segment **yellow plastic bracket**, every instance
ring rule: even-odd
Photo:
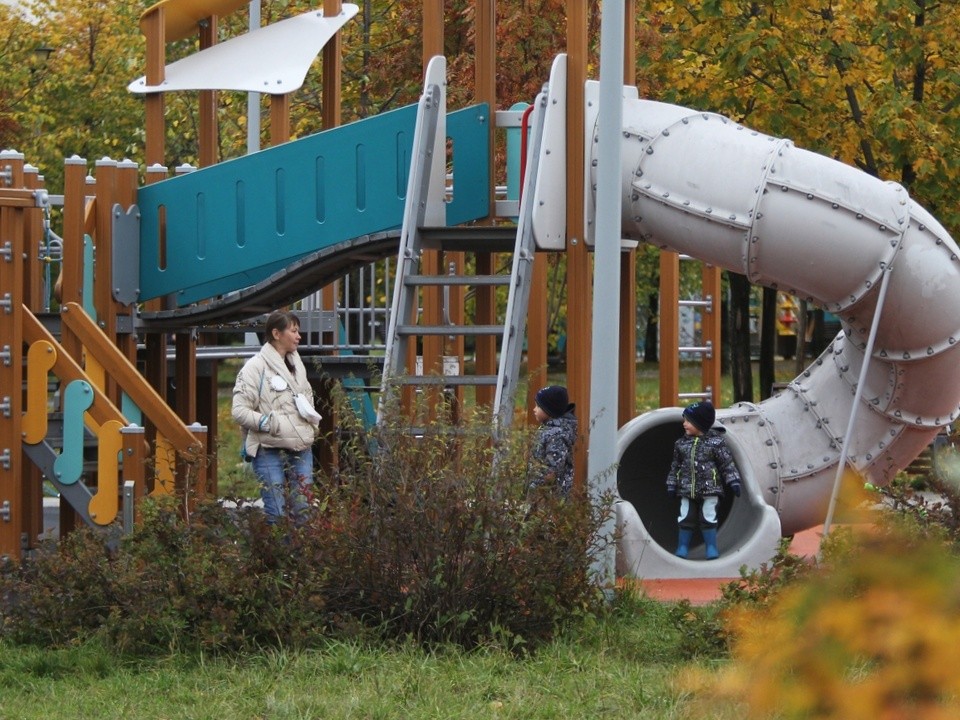
[[[22,423],[22,434],[24,442],[32,445],[40,442],[46,437],[48,424],[48,376],[57,359],[57,352],[53,344],[43,339],[30,344],[27,356],[27,387],[26,410]]]
[[[123,441],[121,433],[123,425],[115,420],[109,420],[102,425],[97,435],[98,451],[97,491],[89,503],[88,508],[91,519],[98,525],[104,526],[113,522],[117,515],[119,507],[119,456],[123,449]]]

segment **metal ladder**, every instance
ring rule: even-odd
[[[523,183],[517,226],[430,227],[424,225],[435,149],[437,103],[435,89],[428,88],[418,112],[406,209],[401,234],[399,255],[386,347],[378,420],[388,399],[403,386],[465,386],[496,385],[493,412],[496,432],[511,425],[522,356],[526,319],[532,280],[535,243],[532,226],[534,186],[538,170],[546,101],[546,91],[538,95],[531,128],[527,168]],[[406,366],[410,343],[427,336],[462,337],[483,335],[500,337],[498,375],[467,375],[462,373],[439,376],[413,372]],[[467,324],[457,325],[450,322],[449,292],[444,293],[444,322],[433,326],[419,322],[421,289],[437,285],[448,291],[453,287],[508,286],[510,291],[502,323],[486,325]],[[511,272],[490,275],[424,274],[421,262],[423,250],[438,250],[454,252],[512,252]]]
[[[664,252],[661,259],[661,407],[667,407],[695,400],[707,399],[718,405],[720,401],[720,270],[714,266],[702,263],[701,280],[701,297],[693,299],[679,299],[679,262],[696,260],[687,255]],[[701,322],[700,345],[684,345],[679,342],[680,311],[684,306],[700,312]],[[701,366],[701,391],[679,392],[680,359],[683,354],[696,356]]]

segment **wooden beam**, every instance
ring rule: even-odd
[[[19,559],[21,552],[21,539],[24,528],[24,485],[21,428],[23,405],[23,352],[22,319],[26,313],[22,304],[24,285],[22,256],[27,214],[26,207],[4,203],[4,195],[11,197],[11,191],[0,194],[0,238],[10,255],[0,261],[0,288],[9,295],[10,306],[0,313],[0,349],[6,354],[0,365],[0,387],[9,407],[0,414],[0,452],[7,458],[0,465],[0,505],[6,508],[7,518],[0,521],[0,554]]]
[[[200,90],[199,95],[199,109],[200,125],[198,141],[199,149],[199,167],[206,167],[217,163],[219,154],[217,109],[218,95],[217,90]],[[212,15],[199,25],[199,43],[201,51],[214,46],[217,40],[218,16]]]
[[[424,76],[430,60],[433,56],[443,54],[444,19],[443,0],[425,0],[423,4],[422,59],[422,68]],[[425,336],[422,341],[423,375],[442,374],[443,336]],[[423,316],[422,323],[426,325],[441,325],[441,297],[440,288],[436,286],[429,286],[422,289]],[[426,275],[435,275],[440,273],[441,253],[437,251],[424,251],[421,260],[421,272]],[[428,391],[429,407],[433,410],[438,402],[439,388],[433,388]]]
[[[702,270],[702,288],[701,295],[704,300],[709,298],[711,302],[710,306],[704,308],[701,314],[701,335],[703,344],[710,343],[713,349],[709,356],[704,356],[702,363],[702,387],[711,389],[711,402],[719,408],[721,400],[720,384],[721,372],[721,270],[716,266],[704,264]]]
[[[281,95],[270,95],[270,138],[272,147],[288,142],[290,138],[290,97],[288,93]]]
[[[567,383],[571,401],[576,402],[580,425],[580,438],[575,449],[575,487],[586,488],[587,462],[586,432],[590,421],[590,387],[592,328],[592,283],[591,259],[583,239],[584,215],[583,209],[584,173],[583,153],[585,85],[587,58],[587,18],[590,11],[587,0],[567,0],[567,138],[566,212],[568,293],[567,298]]]
[[[660,407],[672,407],[677,405],[679,392],[679,254],[661,249],[660,254],[659,342],[660,398]]]
[[[148,86],[158,86],[165,80],[165,49],[166,41],[164,8],[158,7],[156,11],[144,16],[141,21],[141,27],[146,39],[146,82]],[[147,166],[155,164],[165,165],[165,138],[164,93],[148,93],[145,98],[145,159]]]

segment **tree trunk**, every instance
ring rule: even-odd
[[[760,397],[763,401],[771,396],[775,377],[775,348],[777,336],[776,331],[777,291],[770,288],[764,288],[762,295],[760,356],[759,365]]]
[[[730,272],[728,275],[730,288],[728,334],[731,358],[730,366],[732,378],[733,402],[753,402],[752,367],[750,353],[750,320],[749,315],[750,293],[750,284],[745,275]]]
[[[649,307],[645,332],[644,355],[644,362],[656,363],[658,360],[658,324],[659,296],[658,292],[650,293],[648,301]]]

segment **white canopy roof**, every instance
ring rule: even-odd
[[[309,67],[325,45],[343,25],[358,13],[357,4],[343,3],[340,15],[326,18],[321,11],[313,11],[266,26],[215,45],[165,67],[165,81],[158,86],[148,86],[144,75],[128,85],[128,91],[136,93],[166,92],[185,90],[232,90],[280,95],[294,91],[301,87]]]

